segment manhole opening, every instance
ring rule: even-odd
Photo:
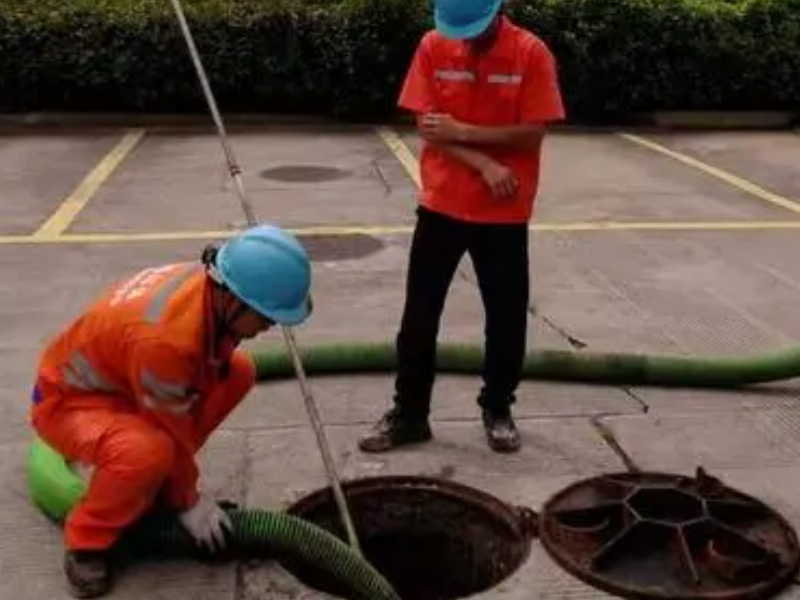
[[[643,519],[650,519],[675,523],[680,523],[697,519],[704,516],[704,507],[699,498],[688,494],[676,489],[662,488],[644,489],[637,490],[628,501],[629,506]]]
[[[611,519],[618,520],[622,515],[622,509],[612,510],[604,506],[584,509],[570,510],[566,510],[555,516],[565,527],[577,532],[588,532],[592,533],[600,531],[609,526]]]
[[[463,597],[489,589],[513,573],[527,557],[530,550],[530,524],[525,522],[524,512],[507,505],[477,490],[449,482],[419,478],[380,478],[371,480],[358,480],[345,486],[345,491],[364,555],[387,579],[404,600],[446,600]],[[320,526],[346,540],[332,496],[326,488],[294,504],[290,512]],[[282,562],[305,585],[336,595],[345,594],[341,585],[307,565]]]
[[[319,165],[282,165],[262,170],[260,174],[262,178],[286,182],[306,183],[311,183],[336,180],[345,178],[351,175],[350,171],[338,168]]]

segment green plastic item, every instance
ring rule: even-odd
[[[267,557],[285,561],[294,565],[311,565],[316,570],[339,582],[349,591],[348,596],[360,600],[401,600],[387,580],[347,544],[325,530],[309,522],[289,514],[256,509],[228,509],[233,528],[228,538],[228,545],[230,553],[250,557]],[[87,490],[86,483],[71,469],[62,456],[37,436],[31,445],[28,457],[27,472],[30,495],[34,504],[53,520],[62,522]],[[144,519],[141,523],[127,532],[120,541],[120,546],[141,556],[167,555],[193,557],[202,556],[195,543],[171,513],[160,513]]]
[[[646,385],[726,388],[791,378],[800,375],[800,347],[792,347],[781,351],[741,357],[730,356],[704,357],[591,352],[541,349],[532,351],[526,356],[523,367],[523,378],[610,384]],[[309,346],[301,349],[301,359],[308,375],[380,372],[393,372],[398,361],[393,343],[343,342]],[[442,373],[463,374],[480,374],[483,364],[483,352],[481,346],[465,344],[439,344],[437,354],[437,370]],[[284,348],[275,347],[258,350],[252,353],[259,380],[294,377],[294,367]]]
[[[63,522],[70,511],[85,493],[87,488],[86,482],[71,469],[62,456],[37,436],[32,443],[29,450],[27,469],[28,484],[30,496],[33,501],[48,517],[58,522]]]

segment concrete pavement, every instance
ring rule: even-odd
[[[800,137],[791,132],[632,133],[636,139],[608,132],[556,133],[547,139],[538,214],[531,232],[533,285],[530,347],[567,348],[577,339],[587,350],[693,354],[753,354],[794,344],[800,336],[796,310],[800,278],[800,182],[794,165],[800,164]],[[243,218],[224,171],[219,143],[208,130],[148,130],[71,217],[62,218],[63,235],[42,235],[40,227],[68,201],[129,130],[102,128],[44,132],[0,131],[0,318],[5,334],[0,342],[0,383],[5,417],[0,424],[0,527],[0,599],[64,598],[60,534],[27,501],[23,465],[30,432],[26,420],[35,360],[43,344],[107,283],[146,265],[196,258],[205,243],[229,234]],[[360,454],[355,437],[389,405],[390,376],[324,377],[311,381],[341,475],[346,478],[392,474],[439,475],[483,489],[510,503],[538,508],[554,493],[575,480],[625,468],[621,457],[600,435],[592,419],[601,419],[624,451],[641,468],[691,474],[699,463],[731,485],[772,504],[797,526],[799,386],[795,379],[733,392],[524,382],[516,409],[525,447],[517,456],[497,456],[486,448],[474,400],[480,382],[475,378],[442,377],[435,390],[433,443],[380,456]],[[298,231],[314,259],[315,317],[297,331],[298,343],[392,339],[399,320],[416,187],[405,166],[372,127],[278,125],[231,130],[256,214]],[[295,381],[261,384],[213,437],[202,454],[205,489],[249,506],[281,508],[326,482]],[[324,598],[270,561],[211,566],[188,561],[139,564],[120,575],[113,597],[269,599]],[[476,597],[484,599],[579,599],[607,597],[556,567],[535,540],[530,558],[512,577]],[[446,341],[480,342],[483,311],[469,263],[465,259],[448,298],[441,336]],[[420,148],[412,130],[395,131],[414,156]],[[279,333],[270,333],[258,344],[281,344]],[[793,586],[782,597],[800,597]]]

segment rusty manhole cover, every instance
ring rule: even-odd
[[[348,177],[352,173],[348,170],[320,165],[283,165],[263,170],[260,174],[262,178],[288,182],[315,182],[331,181]]]
[[[331,261],[363,258],[380,250],[385,246],[384,242],[375,237],[363,234],[353,234],[351,235],[337,235],[333,236],[317,235],[306,235],[302,237],[302,243],[312,261]]]
[[[528,556],[536,525],[536,516],[530,509],[510,506],[481,491],[449,481],[431,478],[403,476],[360,479],[347,483],[343,487],[365,557],[385,576],[404,600],[447,600],[466,596],[491,588],[515,571]],[[315,523],[347,541],[330,488],[326,488],[303,498],[289,509],[290,513]],[[316,589],[335,594],[344,592],[336,584],[308,566],[281,561],[303,583]]]
[[[549,554],[567,570],[582,580],[620,596],[640,598],[704,599],[724,600],[765,598],[791,582],[798,569],[798,542],[794,531],[782,516],[760,501],[728,487],[699,468],[695,477],[657,473],[620,473],[581,481],[556,494],[545,506],[540,519],[540,537]]]

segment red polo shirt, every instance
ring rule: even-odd
[[[527,123],[546,123],[564,118],[564,110],[558,85],[555,61],[547,46],[536,36],[502,17],[497,37],[490,51],[478,56],[472,55],[464,41],[446,39],[436,31],[430,31],[421,40],[406,78],[398,103],[402,107],[418,113],[437,112],[450,114],[457,120],[481,126],[503,126]],[[539,178],[540,150],[514,150],[484,145],[473,147],[512,169],[520,184],[514,197],[495,198],[479,173],[427,141],[423,148],[421,162],[422,189],[420,203],[429,209],[465,221],[481,223],[526,223],[531,217]]]

